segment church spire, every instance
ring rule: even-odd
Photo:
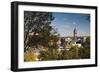
[[[75,41],[77,38],[77,29],[75,27],[73,31],[74,39]]]

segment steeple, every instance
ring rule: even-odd
[[[74,39],[75,40],[77,40],[77,31],[75,27],[73,31]]]

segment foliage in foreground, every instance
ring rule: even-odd
[[[90,48],[80,48],[79,52],[80,58],[85,59],[90,58]]]
[[[37,59],[37,54],[36,56],[33,52],[27,51],[24,53],[24,61],[27,62],[32,61],[36,61]]]
[[[39,61],[37,60],[44,61],[57,60],[64,60],[77,59],[86,59],[90,58],[90,48],[79,48],[76,46],[73,47],[69,49],[71,50],[65,50],[67,49],[63,50],[55,49],[52,48],[44,51],[40,51],[40,55],[37,56],[35,53],[29,52],[29,51],[24,53],[24,60],[25,62],[34,61]]]
[[[39,56],[41,61],[42,59],[43,61],[48,60],[61,60],[74,59],[78,59],[78,53],[76,49],[77,47],[76,45],[74,48],[73,46],[70,50],[64,49],[63,50],[55,49],[51,48],[46,51],[42,51],[40,52],[40,56]]]
[[[90,48],[80,48],[76,46],[71,47],[69,50],[63,49],[65,50],[60,50],[60,51],[57,49],[49,49],[46,51],[41,51],[39,56],[40,60],[44,61],[49,60],[64,60],[77,59],[85,59],[90,58]]]
[[[81,47],[75,46],[70,46],[72,47],[68,50],[69,49],[57,49],[58,47],[57,46],[53,46],[53,45],[48,47],[48,49],[43,51],[38,52],[41,53],[37,56],[33,53],[31,52],[33,51],[26,53],[25,51],[24,57],[24,61],[27,61],[25,62],[30,61],[37,61],[36,57],[37,58],[39,59],[37,60],[43,61],[58,60],[63,60],[78,59],[89,59],[90,57],[90,37],[88,37]]]

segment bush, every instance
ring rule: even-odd
[[[24,61],[26,62],[33,61],[37,61],[37,57],[38,59],[37,55],[34,55],[36,54],[30,51],[26,51],[25,53],[24,51]]]
[[[79,52],[80,58],[85,59],[90,58],[90,48],[80,48],[80,54]]]
[[[78,54],[79,48],[76,46],[73,47],[69,49],[71,50],[68,50],[64,49],[59,51],[58,49],[50,48],[46,51],[41,51],[39,56],[40,60],[46,61],[49,60],[65,60],[74,59],[78,59],[79,58]],[[78,49],[78,50],[77,51],[77,49]]]
[[[39,56],[40,60],[44,60],[42,61],[49,60],[57,60],[59,56],[59,51],[56,49],[49,49],[46,51],[41,51]]]

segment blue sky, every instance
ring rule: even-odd
[[[53,16],[56,18],[52,21],[51,25],[55,28],[53,29],[57,29],[57,31],[60,35],[60,36],[64,37],[62,36],[73,36],[73,31],[75,27],[77,30],[77,35],[80,36],[89,36],[90,34],[90,23],[87,19],[87,17],[90,15],[88,14],[71,13],[55,13],[57,12],[53,13]]]

